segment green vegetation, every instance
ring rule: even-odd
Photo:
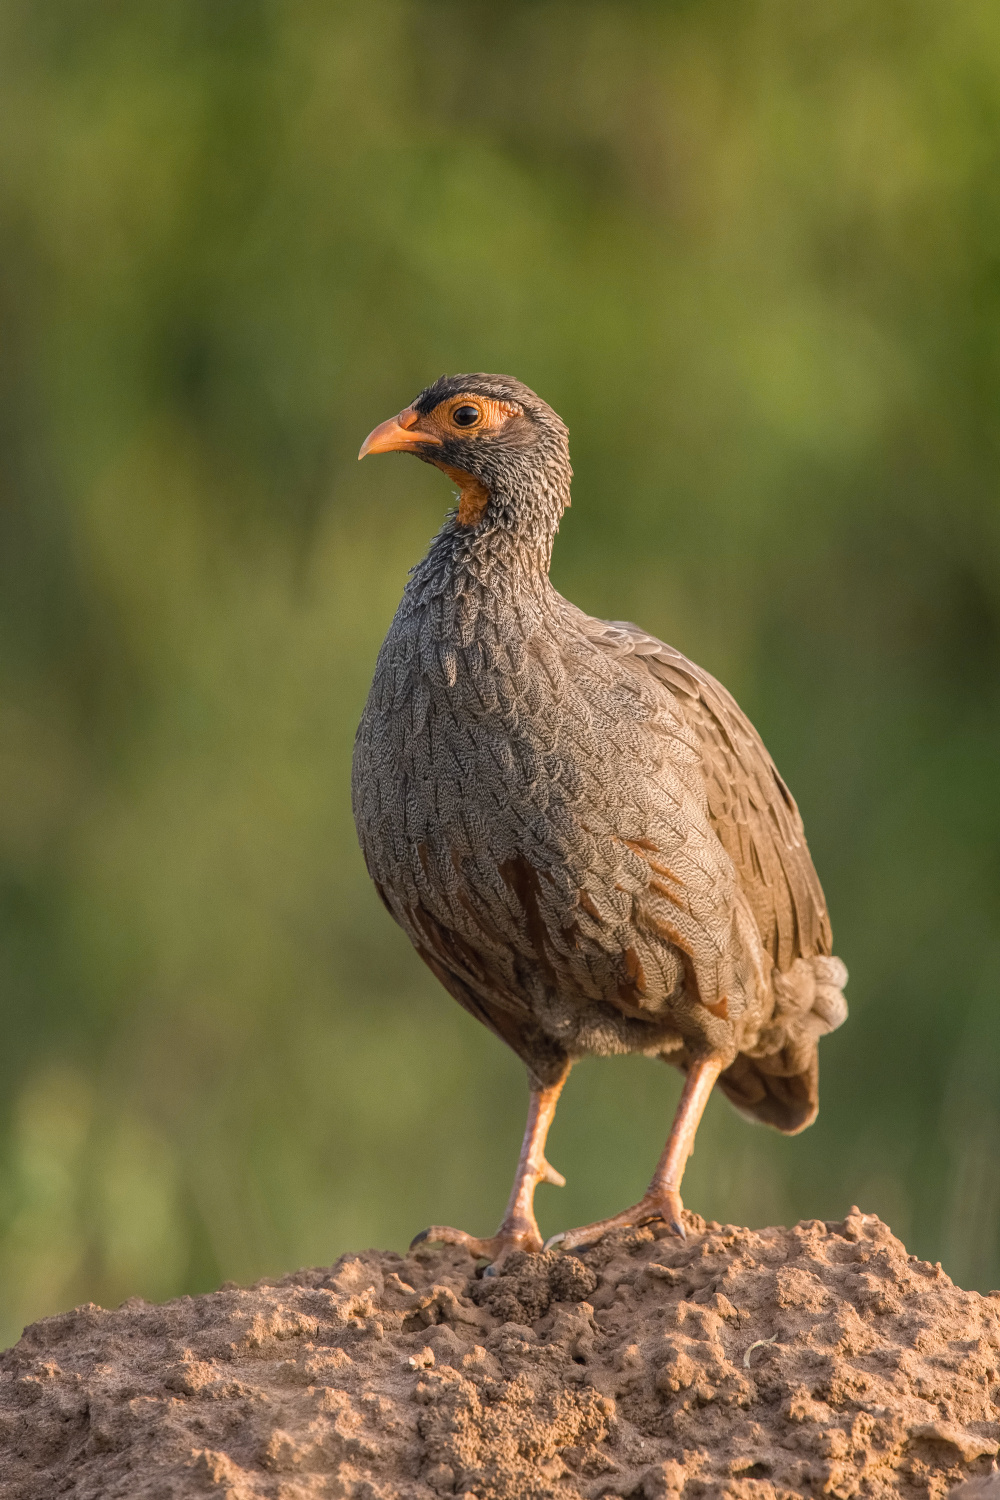
[[[692,1208],[752,1224],[841,1215],[856,1201],[969,1286],[1000,1281],[1000,12],[986,3],[712,0],[689,3],[174,0],[172,4],[9,0],[0,17],[0,392],[0,839],[3,1041],[0,1057],[0,1333],[84,1298],[161,1297],[313,1263],[371,1243],[399,1246],[432,1219],[491,1231],[505,1202],[526,1093],[519,1063],[440,991],[376,901],[357,851],[349,807],[350,746],[377,650],[406,577],[450,500],[443,476],[401,457],[356,465],[360,439],[443,370],[509,370],[539,390],[570,423],[577,481],[554,561],[556,585],[593,613],[638,620],[723,677],[755,719],[800,802],[851,978],[849,1024],[823,1044],[820,1122],[786,1141],[711,1103],[685,1186]],[[635,1199],[656,1159],[680,1084],[673,1071],[635,1059],[582,1064],[568,1086],[549,1151],[570,1185],[538,1194],[543,1230],[591,1219]]]

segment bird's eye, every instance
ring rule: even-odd
[[[455,424],[461,427],[467,428],[476,424],[480,418],[480,410],[472,404],[463,404],[456,408],[452,414],[452,419]]]

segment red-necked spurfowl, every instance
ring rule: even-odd
[[[818,1109],[817,1038],[844,1022],[846,969],[832,953],[829,920],[797,807],[757,733],[725,688],[678,652],[630,623],[591,618],[561,596],[549,581],[550,550],[571,490],[567,427],[547,404],[513,377],[473,374],[441,378],[367,437],[360,454],[406,451],[442,469],[459,489],[458,502],[408,583],[381,652],[356,741],[352,796],[366,865],[389,912],[451,995],[513,1049],[527,1066],[532,1100],[510,1202],[496,1235],[484,1239],[437,1225],[418,1237],[457,1243],[495,1259],[512,1249],[541,1249],[532,1196],[539,1181],[563,1182],[544,1157],[546,1134],[571,1063],[584,1055],[641,1052],[678,1066],[687,1078],[666,1147],[643,1200],[613,1218],[557,1236],[566,1249],[596,1240],[609,1228],[660,1220],[682,1234],[680,1181],[707,1098],[716,1082],[742,1113],[793,1134],[811,1123]]]

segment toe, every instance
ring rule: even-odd
[[[410,1251],[424,1243],[439,1243],[458,1246],[467,1249],[472,1255],[493,1257],[495,1241],[489,1239],[485,1240],[471,1235],[464,1231],[446,1226],[431,1226],[415,1236],[410,1245]]]
[[[411,1250],[423,1243],[441,1243],[463,1247],[476,1257],[484,1257],[498,1268],[508,1255],[515,1251],[522,1251],[532,1254],[539,1253],[542,1248],[542,1241],[536,1225],[522,1220],[515,1220],[503,1224],[494,1236],[487,1238],[475,1237],[464,1231],[446,1226],[432,1226],[415,1236],[410,1245]]]
[[[611,1230],[632,1228],[660,1220],[669,1230],[684,1240],[686,1236],[682,1220],[682,1205],[679,1195],[672,1193],[661,1197],[646,1197],[635,1206],[610,1218],[564,1232],[551,1238],[545,1248],[558,1246],[565,1250],[586,1248],[596,1244]]]

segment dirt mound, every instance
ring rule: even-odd
[[[156,1500],[215,1494],[228,1500],[352,1497],[356,1500],[428,1500],[451,1494],[484,1500],[724,1496],[748,1500],[794,1495],[939,1496],[961,1481],[989,1474],[1000,1445],[1000,1292],[986,1297],[956,1289],[941,1269],[915,1260],[877,1219],[854,1212],[843,1222],[753,1232],[689,1219],[686,1243],[645,1230],[620,1233],[587,1252],[512,1258],[498,1277],[476,1279],[474,1264],[463,1252],[422,1247],[406,1258],[374,1252],[344,1258],[334,1267],[157,1306],[134,1300],[111,1312],[90,1306],[34,1324],[0,1360],[0,1493],[5,1499]]]

